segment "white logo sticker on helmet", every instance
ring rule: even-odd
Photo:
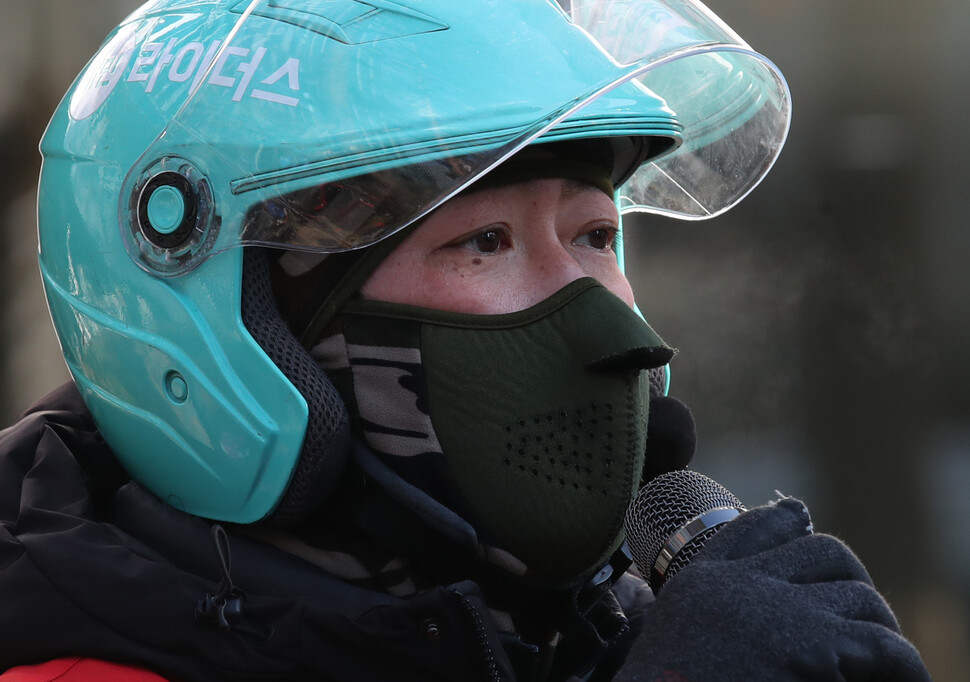
[[[223,40],[213,40],[208,45],[195,41],[182,44],[177,37],[164,42],[152,41],[150,35],[138,50],[137,46],[157,24],[153,22],[138,29],[134,26],[124,27],[99,53],[79,84],[71,100],[70,115],[74,120],[83,120],[97,111],[122,79],[129,83],[143,83],[146,94],[155,91],[161,81],[169,83],[187,83],[186,94],[195,90],[205,78],[205,84],[233,89],[231,101],[240,102],[245,97],[295,107],[300,104],[299,58],[278,58],[265,47],[252,48],[234,45],[223,47]]]
[[[167,43],[149,42],[144,45],[127,78],[127,82],[146,82],[145,93],[152,93],[160,77],[170,82],[185,82],[192,78],[192,90],[208,73],[207,84],[235,89],[231,100],[238,102],[246,96],[296,107],[300,100],[292,94],[299,92],[299,60],[291,57],[281,64],[265,59],[268,52],[266,47],[250,48],[231,45],[220,51],[221,41],[215,40],[207,47],[198,42],[190,42],[180,47],[178,39],[172,38]],[[262,85],[275,87],[249,89],[257,73],[266,76],[257,82]],[[281,94],[280,90],[284,85],[290,94]]]

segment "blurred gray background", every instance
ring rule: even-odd
[[[655,329],[681,352],[673,362],[673,393],[693,408],[701,436],[693,468],[714,476],[752,507],[786,493],[807,501],[819,530],[841,536],[856,550],[899,615],[905,633],[918,644],[937,682],[970,680],[970,274],[970,236],[965,215],[970,207],[970,128],[965,125],[970,97],[970,5],[964,0],[711,0],[710,6],[785,73],[793,92],[794,120],[787,148],[767,180],[735,211],[708,223],[688,224],[652,218],[628,226],[631,275],[640,306]],[[4,0],[0,5],[0,346],[0,423],[9,424],[23,408],[68,377],[50,324],[37,273],[34,188],[39,167],[37,143],[59,98],[111,28],[140,3],[133,0]]]

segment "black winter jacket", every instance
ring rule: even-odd
[[[73,654],[142,665],[170,678],[184,680],[450,680],[459,681],[608,680],[618,668],[631,637],[630,625],[607,586],[541,595],[535,602],[555,613],[563,639],[553,656],[495,627],[477,580],[460,579],[403,599],[343,582],[310,563],[227,528],[227,537],[210,522],[176,511],[130,481],[101,439],[73,384],[64,385],[32,407],[18,423],[0,433],[0,648],[0,670]],[[407,509],[398,508],[372,484],[373,508],[392,511],[399,523],[409,523]]]

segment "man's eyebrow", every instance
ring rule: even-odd
[[[588,191],[602,191],[596,186],[584,181],[571,178],[564,178],[563,192],[566,194],[573,195],[579,194]]]

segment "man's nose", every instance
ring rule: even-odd
[[[568,246],[557,239],[545,239],[530,252],[530,269],[535,275],[535,283],[530,289],[534,296],[534,304],[546,299],[572,282],[590,275],[581,266],[569,251]]]

